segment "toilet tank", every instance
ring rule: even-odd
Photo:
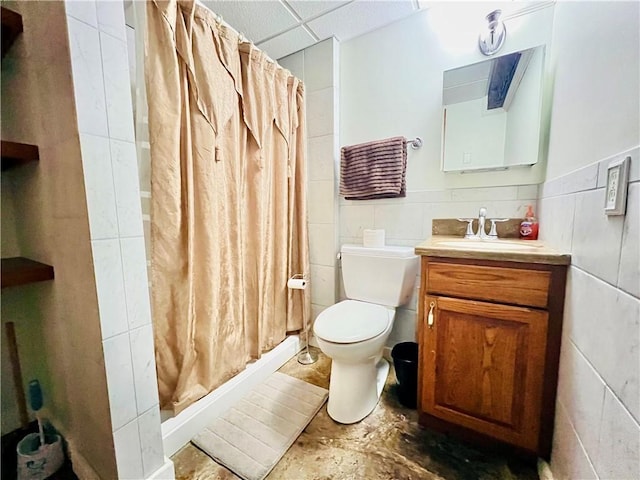
[[[372,248],[359,245],[343,245],[341,249],[342,269],[342,275],[346,296],[350,299],[363,301],[387,306],[396,307],[408,302],[411,297],[416,278],[419,271],[419,258],[414,253],[414,247],[389,246]]]

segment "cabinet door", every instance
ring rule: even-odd
[[[525,448],[535,450],[538,442],[548,316],[547,312],[533,309],[476,301],[430,296],[425,296],[423,308],[424,315],[422,328],[421,369],[423,375],[420,399],[422,411],[441,419]],[[428,326],[428,314],[433,305],[433,324]]]

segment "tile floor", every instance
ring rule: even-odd
[[[416,410],[407,409],[398,402],[395,392],[396,382],[392,367],[380,402],[373,412],[361,422],[353,425],[340,425],[331,420],[324,406],[290,448],[268,476],[266,480],[322,480],[337,479],[390,480],[411,479],[510,480],[515,479],[538,480],[535,466],[480,451],[440,434],[420,427]],[[190,443],[173,456],[177,480],[237,480],[237,476],[218,464]],[[298,365],[295,357],[286,363],[279,371],[328,389],[331,360],[319,352],[319,361],[311,366]]]

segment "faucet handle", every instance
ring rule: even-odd
[[[474,218],[457,218],[458,221],[464,222],[468,222],[466,232],[464,238],[474,238],[475,236],[474,232],[473,231],[473,224]]]
[[[489,219],[491,222],[491,226],[490,231],[487,238],[490,239],[497,239],[498,237],[497,232],[496,223],[499,223],[504,222],[508,220],[507,218],[503,218],[501,219]]]

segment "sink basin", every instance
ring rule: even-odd
[[[540,247],[536,245],[532,245],[506,241],[494,240],[451,240],[438,242],[435,246],[470,249],[476,250],[499,251],[532,251]]]

